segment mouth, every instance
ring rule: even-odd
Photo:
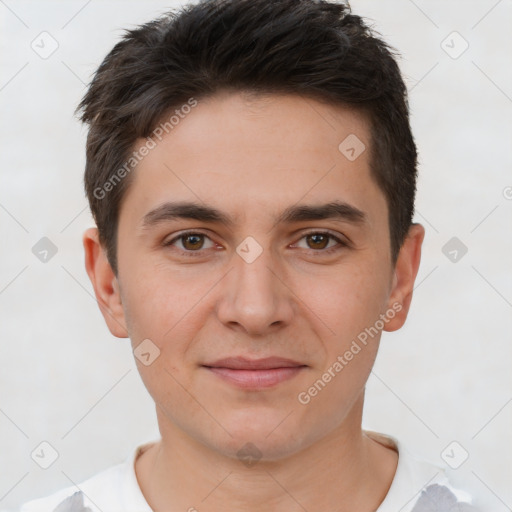
[[[288,359],[276,357],[271,357],[260,359],[249,359],[242,357],[230,357],[213,362],[202,366],[216,376],[238,387],[246,389],[260,389],[272,387],[282,382],[289,380],[308,367],[307,365]]]

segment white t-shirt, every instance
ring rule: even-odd
[[[388,493],[376,512],[454,512],[484,512],[471,504],[472,497],[465,491],[452,487],[443,468],[434,464],[417,459],[394,437],[376,432],[364,430],[366,434],[376,441],[397,451],[399,455],[397,469]],[[19,512],[152,512],[139,486],[135,471],[135,459],[155,442],[150,442],[140,446],[122,463],[104,470],[78,485],[63,489],[47,497],[33,500],[23,504]]]

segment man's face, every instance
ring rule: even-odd
[[[137,361],[143,381],[156,404],[161,432],[178,432],[232,457],[249,441],[255,445],[265,458],[273,459],[298,452],[341,428],[359,428],[364,387],[377,353],[380,332],[367,337],[367,344],[353,342],[388,312],[393,305],[394,270],[390,257],[387,201],[369,173],[369,127],[358,112],[293,96],[272,96],[249,101],[239,94],[222,94],[201,102],[139,163],[121,207],[118,234],[118,280],[125,322],[134,348],[145,340],[149,361],[160,351],[159,356],[147,366]],[[175,216],[171,205],[188,202],[220,212],[230,223],[208,218]],[[315,216],[300,206],[322,208],[331,203],[342,205]],[[349,147],[362,142],[367,148],[354,160],[363,146],[338,148],[348,136]],[[350,361],[343,355],[352,350]]]

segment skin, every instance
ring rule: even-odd
[[[297,400],[298,394],[309,389],[361,333],[395,305],[402,307],[383,327],[389,332],[400,328],[406,320],[419,263],[424,228],[413,223],[395,265],[391,262],[387,201],[369,173],[369,127],[363,115],[354,110],[289,95],[251,96],[225,91],[199,103],[138,165],[120,210],[118,233],[118,276],[114,276],[94,227],[83,234],[87,270],[106,323],[114,336],[131,338],[133,349],[148,338],[160,349],[160,354],[148,367],[136,360],[143,382],[154,400],[162,439],[136,460],[136,474],[143,493],[154,511],[183,510],[219,511],[225,509],[258,511],[375,510],[385,497],[396,472],[397,453],[369,438],[360,428],[365,385],[377,354],[380,332],[305,406]],[[264,390],[241,389],[213,374],[201,365],[232,355],[256,358],[275,356],[290,358],[307,366],[292,378]],[[233,218],[233,226],[188,219],[171,219],[143,229],[142,220],[147,213],[166,201],[193,201],[216,208]],[[323,204],[338,199],[363,211],[367,220],[361,224],[344,219],[305,220],[291,223],[276,222],[277,216],[289,206]],[[352,163],[338,149],[338,145],[350,134],[355,134],[368,148]],[[261,254],[249,264],[235,250],[250,235],[262,248]],[[248,441],[257,447],[262,458],[248,468],[236,455]],[[162,246],[189,228],[207,237],[196,239],[177,239],[172,245]],[[334,239],[311,239],[308,234],[327,231],[349,244],[340,246]],[[339,248],[328,254],[324,246]]]

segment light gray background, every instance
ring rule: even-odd
[[[445,465],[440,453],[455,439],[469,454],[469,458],[453,475],[465,479],[476,493],[484,495],[493,510],[502,511],[512,508],[512,342],[512,258],[512,128],[511,1],[353,0],[352,11],[373,20],[374,27],[404,55],[401,64],[410,92],[412,123],[421,158],[416,220],[424,224],[427,232],[417,286],[409,320],[401,332],[384,334],[376,366],[368,383],[364,427],[396,435],[415,454]],[[15,510],[20,503],[81,481],[102,469],[124,460],[137,444],[158,437],[153,404],[139,378],[127,340],[112,337],[103,322],[84,268],[81,233],[92,224],[82,186],[85,131],[72,116],[91,74],[125,29],[149,20],[176,3],[149,1],[1,1],[0,6],[1,25],[1,67],[0,84],[2,185],[0,189],[1,262],[0,281],[0,509]],[[42,441],[48,441],[60,454],[55,463],[44,471],[29,456]],[[44,236],[57,246],[58,253],[44,264],[30,250]],[[44,60],[30,46],[40,42],[44,30],[58,42],[58,50]],[[469,249],[455,264],[441,250],[455,236]],[[452,32],[457,31],[470,47],[455,59],[465,42]],[[453,457],[460,457],[462,449],[456,445]]]

